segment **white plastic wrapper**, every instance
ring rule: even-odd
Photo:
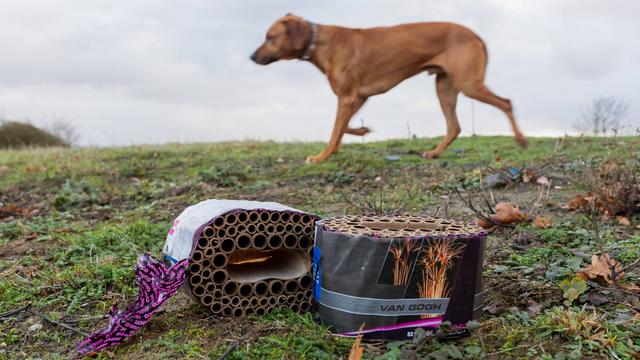
[[[274,202],[265,202],[238,200],[224,200],[210,199],[186,208],[174,221],[171,228],[168,233],[165,244],[163,248],[163,252],[166,258],[173,263],[189,257],[194,247],[197,240],[194,235],[198,234],[204,226],[208,225],[217,217],[235,210],[249,210],[262,209],[274,211],[291,211],[303,213],[302,211]]]

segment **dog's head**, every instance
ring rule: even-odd
[[[266,65],[279,60],[300,58],[305,52],[306,48],[311,40],[312,32],[310,23],[298,16],[289,14],[277,20],[269,29],[266,34],[264,43],[249,57],[255,62],[262,65]]]

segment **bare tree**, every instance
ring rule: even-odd
[[[573,126],[578,130],[584,132],[592,131],[594,135],[602,135],[606,136],[609,131],[618,132],[621,127],[621,123],[627,116],[629,105],[619,98],[602,96],[593,99],[590,105],[583,110],[579,119]]]
[[[79,137],[75,127],[69,122],[62,119],[57,119],[46,127],[48,131],[54,135],[59,137],[66,143],[70,146],[76,145],[78,143]]]

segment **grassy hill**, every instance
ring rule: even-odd
[[[511,137],[475,137],[458,139],[440,160],[423,160],[418,154],[436,144],[439,139],[393,140],[383,142],[344,145],[340,153],[321,164],[305,165],[304,158],[321,150],[324,144],[255,142],[150,146],[114,148],[38,149],[0,152],[0,358],[44,357],[63,358],[74,356],[74,346],[86,333],[105,325],[105,315],[113,302],[126,303],[136,295],[133,270],[137,255],[147,251],[158,256],[171,221],[187,206],[208,198],[220,198],[276,201],[324,216],[365,211],[435,213],[469,222],[477,216],[452,191],[457,188],[467,195],[490,195],[497,201],[509,201],[525,210],[540,197],[539,185],[517,181],[503,189],[481,191],[481,179],[505,169],[534,169],[552,181],[549,194],[538,211],[553,220],[553,226],[542,230],[529,224],[497,231],[488,240],[484,275],[487,298],[480,326],[470,338],[449,342],[427,341],[419,345],[420,354],[426,358],[572,358],[629,358],[640,349],[640,304],[637,291],[628,284],[640,283],[639,267],[629,268],[620,283],[628,286],[619,297],[619,285],[591,285],[577,300],[567,303],[560,286],[574,279],[577,270],[586,267],[599,250],[592,224],[585,215],[562,208],[573,196],[593,189],[587,175],[611,159],[621,159],[626,167],[640,162],[640,139],[565,138],[533,138],[528,149],[520,150]],[[181,293],[136,336],[113,351],[116,358],[217,358],[236,342],[227,359],[321,359],[346,358],[352,340],[332,337],[323,327],[314,323],[311,315],[285,312],[239,320],[214,318]],[[639,258],[640,234],[637,217],[629,216],[630,226],[615,218],[598,218],[604,250],[627,266]],[[366,343],[366,358],[394,359],[416,350],[410,343]],[[39,316],[37,312],[76,330],[69,330]]]

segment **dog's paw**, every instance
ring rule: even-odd
[[[358,136],[364,136],[372,131],[370,128],[366,127],[361,127],[357,128],[351,129],[351,134]]]
[[[528,142],[526,138],[521,134],[517,134],[515,137],[516,142],[523,148],[525,148],[528,146]]]
[[[324,161],[324,158],[323,158],[319,156],[308,156],[305,161],[305,163],[310,164],[314,163],[318,163]]]
[[[430,151],[428,151],[423,153],[422,156],[423,158],[430,159],[434,159],[439,157],[440,155],[440,153],[434,150]]]

